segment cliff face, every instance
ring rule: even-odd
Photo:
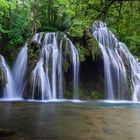
[[[104,74],[103,61],[101,56],[96,57],[94,60],[94,62],[92,56],[88,56],[90,57],[86,57],[85,61],[80,63],[79,86],[79,90],[78,95],[79,93],[79,98],[84,100],[91,99],[104,99]],[[65,72],[64,88],[65,87],[64,91],[65,93],[65,97],[70,98],[72,97],[72,82],[71,71],[69,68],[66,74]]]
[[[96,57],[93,62],[93,60],[92,57],[87,57],[85,61],[81,63],[80,75],[79,86],[79,94],[81,98],[99,99],[105,98],[104,97],[104,74],[103,61],[101,57]]]

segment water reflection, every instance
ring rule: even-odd
[[[26,140],[84,140],[139,140],[140,136],[140,124],[139,120],[140,116],[140,108],[139,110],[140,105],[134,105],[132,104],[128,106],[124,104],[120,105],[96,103],[76,103],[78,104],[72,103],[46,103],[48,104],[40,103],[35,103],[13,102],[9,103],[4,102],[0,102],[0,128],[16,129],[15,135],[4,137],[2,137],[2,140],[19,140],[17,139]]]

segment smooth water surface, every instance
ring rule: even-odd
[[[116,103],[94,102],[81,102],[77,103],[67,102],[60,102],[56,103],[52,102],[47,103],[23,102],[18,101],[6,102],[0,101],[0,129],[9,129],[14,130],[13,135],[0,137],[0,140],[140,140],[140,104],[129,103]]]

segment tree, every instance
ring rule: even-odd
[[[19,44],[24,41],[23,40],[24,37],[27,36],[27,33],[30,33],[30,28],[31,24],[29,19],[28,16],[30,11],[28,5],[23,3],[18,3],[18,1],[14,0],[13,0],[9,2],[5,1],[4,0],[2,8],[3,7],[0,12],[1,12],[0,21],[0,32],[2,43],[2,45],[0,46],[7,47],[9,45],[15,45]]]
[[[11,46],[12,49],[18,46],[24,42],[28,37],[37,32],[46,31],[44,32],[62,31],[69,35],[74,42],[80,46],[80,50],[81,54],[88,54],[91,55],[90,53],[84,53],[84,51],[90,46],[83,43],[84,31],[91,27],[94,20],[102,20],[107,23],[108,27],[118,36],[120,40],[126,42],[132,51],[137,55],[139,50],[139,42],[140,38],[139,34],[140,30],[139,26],[140,24],[140,3],[138,0],[132,1],[118,0],[120,1],[110,0],[111,1],[105,0],[47,0],[0,0],[0,46],[3,47]]]

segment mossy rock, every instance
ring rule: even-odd
[[[94,92],[91,92],[90,98],[93,99],[104,99],[104,94],[100,92],[96,91],[92,91]]]
[[[70,91],[68,92],[67,92],[64,94],[65,98],[70,99],[74,98],[73,97],[73,90],[72,92]]]
[[[0,67],[0,97],[3,97],[3,90],[7,82],[7,80],[6,75],[4,71],[6,71],[4,69]]]
[[[84,36],[86,45],[90,51],[93,58],[93,59],[97,56],[99,56],[101,51],[100,50],[97,42],[95,38],[93,37],[91,29],[86,29],[84,33]]]
[[[8,129],[0,128],[0,137],[5,137],[14,135],[16,130],[10,129],[6,128]]]

